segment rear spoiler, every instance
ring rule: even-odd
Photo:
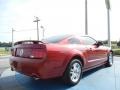
[[[14,42],[14,47],[15,45],[24,44],[44,44],[44,42],[35,40],[26,40],[22,41],[19,41],[15,43]]]

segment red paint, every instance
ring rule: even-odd
[[[75,36],[70,35],[70,36],[62,40],[57,43],[45,43],[34,41],[25,41],[17,42],[12,51],[12,55],[10,59],[10,63],[12,70],[14,70],[21,73],[26,75],[43,79],[52,78],[62,76],[68,64],[72,59],[72,58],[76,57],[76,56],[81,58],[83,63],[83,71],[85,71],[91,69],[95,67],[103,64],[106,63],[107,59],[107,54],[108,54],[110,50],[108,47],[102,46],[97,47],[96,45],[84,45],[84,41],[79,38],[78,39],[80,40],[80,44],[69,44],[68,39]],[[26,42],[33,42],[31,43],[24,43]]]

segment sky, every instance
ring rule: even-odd
[[[45,37],[47,37],[64,34],[77,34],[84,35],[85,31],[85,0],[0,0],[0,41],[3,42],[11,42],[12,40],[12,27],[15,31],[14,32],[14,42],[21,40],[37,40],[37,33],[36,28],[37,23],[33,22],[35,20],[35,16],[39,17],[40,21],[39,24],[39,30],[40,40],[42,37],[42,33],[43,29],[40,28],[42,25],[45,29]],[[105,4],[105,0],[88,0],[88,34],[94,38],[98,40],[107,40],[107,12]],[[111,32],[111,39],[116,41],[120,40],[120,34],[119,36],[120,30],[119,24],[120,18],[120,14],[119,10],[120,6],[120,0],[110,0],[111,4],[110,16]]]

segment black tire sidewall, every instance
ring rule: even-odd
[[[75,59],[73,59],[69,64],[65,72],[65,79],[66,79],[68,84],[71,85],[77,85],[75,84],[79,83],[80,80],[82,76],[82,65],[80,61],[81,60]],[[81,67],[81,73],[79,78],[77,82],[73,82],[70,77],[70,72],[71,68],[74,63],[78,63]]]
[[[111,51],[108,55],[107,66],[109,67],[113,65],[113,53]],[[112,65],[110,62],[109,57],[111,53],[112,57]]]

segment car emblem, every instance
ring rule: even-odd
[[[21,57],[23,54],[23,49],[21,49],[19,53]]]

